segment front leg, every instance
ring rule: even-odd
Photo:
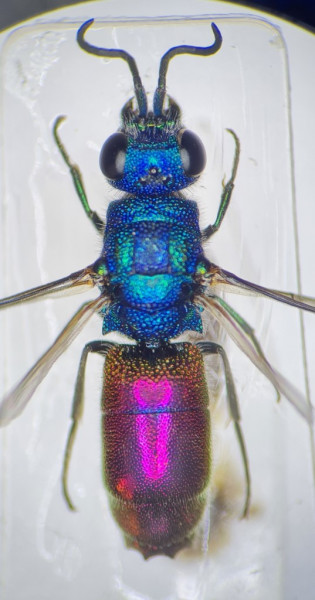
[[[216,219],[214,224],[206,227],[202,232],[202,241],[204,242],[210,238],[220,227],[230,202],[231,197],[234,186],[234,182],[236,177],[240,154],[240,143],[239,139],[233,130],[227,128],[227,130],[233,137],[235,141],[235,151],[232,172],[231,176],[228,182],[224,185],[221,197],[221,199]]]
[[[58,130],[61,123],[65,120],[65,116],[60,116],[55,119],[53,130],[53,135],[58,148],[65,162],[69,169],[75,189],[85,213],[99,233],[103,234],[105,224],[96,212],[91,209],[88,200],[84,187],[82,175],[77,165],[73,164],[59,136],[59,132]]]

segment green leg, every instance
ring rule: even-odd
[[[100,218],[96,212],[91,210],[88,201],[84,187],[82,176],[78,167],[72,163],[60,138],[58,130],[61,123],[65,120],[65,116],[58,116],[54,123],[53,130],[53,136],[60,152],[65,162],[69,169],[76,191],[84,210],[87,216],[91,221],[97,230],[99,232],[103,234],[104,228],[104,222]]]
[[[205,228],[202,233],[202,240],[205,241],[211,237],[220,227],[225,215],[229,205],[233,189],[239,162],[240,152],[240,143],[239,139],[233,130],[227,128],[227,130],[233,137],[236,145],[231,177],[230,178],[226,185],[224,185],[218,212],[214,225],[210,225]]]
[[[219,344],[211,342],[201,342],[197,344],[203,354],[219,354],[222,358],[225,376],[228,403],[231,417],[234,423],[235,430],[241,453],[245,473],[246,485],[246,495],[242,517],[246,517],[248,514],[250,504],[251,490],[251,482],[249,468],[249,463],[244,439],[240,423],[240,414],[236,392],[233,378],[228,359],[225,350]]]
[[[84,403],[84,395],[85,373],[87,358],[89,353],[98,353],[106,356],[107,352],[114,344],[102,341],[94,341],[85,345],[81,355],[74,393],[71,417],[72,423],[68,436],[63,462],[62,479],[62,486],[64,496],[69,508],[74,511],[76,509],[70,497],[68,485],[68,479],[69,467],[74,443],[79,424],[82,418]]]

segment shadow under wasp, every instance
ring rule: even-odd
[[[229,412],[234,425],[244,467],[246,486],[243,515],[248,515],[251,492],[249,465],[241,424],[236,391],[226,352],[220,344],[210,339],[195,343],[172,341],[187,331],[203,333],[202,316],[209,314],[223,326],[235,342],[281,394],[285,395],[308,422],[312,420],[312,410],[299,392],[269,364],[250,325],[216,293],[217,289],[262,295],[304,310],[315,311],[315,300],[294,294],[268,289],[242,279],[210,262],[204,254],[203,246],[220,228],[230,202],[240,157],[240,142],[233,129],[226,129],[236,146],[229,180],[224,184],[215,222],[200,231],[197,203],[182,196],[182,191],[197,181],[206,164],[205,150],[198,136],[183,126],[179,106],[166,92],[166,77],[170,59],[181,54],[210,57],[221,49],[222,35],[213,22],[214,43],[207,47],[181,45],[171,48],[162,57],[152,110],[148,109],[147,97],[134,58],[124,50],[95,47],[86,41],[85,34],[94,20],[82,24],[77,34],[78,45],[92,55],[120,58],[127,62],[133,79],[135,98],[127,101],[121,111],[122,123],[120,129],[106,140],[100,154],[100,168],[110,184],[123,193],[121,198],[110,203],[105,222],[90,208],[79,169],[72,162],[60,137],[60,127],[64,117],[57,117],[53,131],[55,141],[72,177],[75,189],[87,216],[103,239],[102,254],[93,264],[64,278],[0,300],[0,309],[58,293],[85,290],[97,285],[100,296],[80,308],[52,345],[20,382],[4,399],[0,407],[0,424],[5,425],[20,414],[53,364],[78,334],[94,313],[99,313],[103,320],[102,333],[120,332],[133,340],[132,344],[110,342],[110,338],[87,343],[82,351],[73,399],[72,424],[67,441],[62,476],[64,496],[69,507],[75,509],[68,487],[68,473],[73,444],[83,411],[85,370],[89,353],[97,353],[104,357],[104,369],[101,405],[104,452],[104,476],[113,515],[123,531],[127,544],[139,550],[145,558],[158,554],[173,556],[190,542],[207,504],[207,493],[211,472],[209,395],[206,382],[203,356],[218,355],[222,361]]]

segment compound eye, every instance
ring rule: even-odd
[[[111,135],[106,141],[101,149],[99,162],[102,173],[108,178],[114,180],[122,178],[124,170],[127,146],[128,144],[127,136],[120,132]]]
[[[184,129],[179,132],[179,140],[182,163],[186,175],[191,176],[197,176],[202,172],[206,164],[206,154],[204,146],[199,137],[192,131]]]

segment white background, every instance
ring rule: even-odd
[[[8,600],[43,598],[149,598],[234,598],[313,598],[315,542],[313,483],[307,425],[284,400],[276,406],[274,391],[231,345],[227,345],[239,393],[253,479],[253,509],[249,520],[238,520],[242,496],[242,473],[237,451],[229,448],[232,427],[222,430],[228,446],[225,450],[219,430],[215,439],[215,461],[219,464],[221,451],[225,468],[221,470],[223,492],[230,494],[230,506],[212,538],[209,555],[200,558],[188,552],[174,561],[160,556],[145,563],[140,555],[124,548],[122,538],[108,511],[100,474],[99,401],[102,361],[93,360],[87,376],[87,408],[69,480],[79,512],[71,515],[61,496],[59,479],[70,414],[71,393],[82,344],[101,335],[98,318],[60,360],[23,415],[3,433],[1,452],[1,598]],[[313,36],[295,26],[271,19],[281,31],[287,47],[291,96],[286,93],[287,75],[281,34],[263,21],[240,19],[240,7],[225,2],[176,2],[159,4],[159,15],[211,15],[228,41],[215,61],[185,57],[175,58],[169,69],[168,88],[182,107],[186,126],[206,137],[208,156],[207,172],[191,196],[200,203],[202,223],[214,219],[223,176],[229,173],[233,148],[224,128],[233,127],[240,137],[243,151],[233,203],[220,232],[213,240],[208,251],[220,265],[245,278],[276,288],[296,289],[293,195],[289,159],[291,155],[296,191],[299,250],[303,294],[314,295],[313,166],[315,130],[314,119]],[[98,171],[97,157],[100,145],[119,125],[119,109],[132,93],[131,77],[122,61],[99,61],[78,51],[73,38],[78,25],[91,15],[108,22],[111,17],[157,15],[155,3],[137,2],[127,3],[117,1],[89,3],[50,14],[28,23],[43,23],[42,28],[14,33],[4,48],[2,66],[5,84],[2,94],[2,206],[2,296],[60,277],[95,260],[101,245],[78,204],[70,180],[51,139],[52,121],[60,113],[68,116],[61,134],[71,155],[83,171],[90,202],[104,217],[108,200],[114,198]],[[2,380],[9,389],[54,339],[81,301],[69,298],[8,311],[2,321],[5,338]],[[298,317],[295,310],[265,302],[232,297],[228,299],[254,327],[272,363],[303,391],[304,381]],[[208,26],[193,40],[193,25],[186,30],[156,23],[156,29],[143,26],[132,36],[130,25],[122,30],[109,28],[110,44],[127,44],[136,59],[146,88],[153,92],[160,54],[176,43],[209,44]],[[309,366],[314,362],[314,316],[305,317]],[[103,44],[104,35],[100,29],[95,43]],[[74,26],[55,24],[61,20],[74,21]],[[310,367],[311,388],[314,392],[314,375]]]

